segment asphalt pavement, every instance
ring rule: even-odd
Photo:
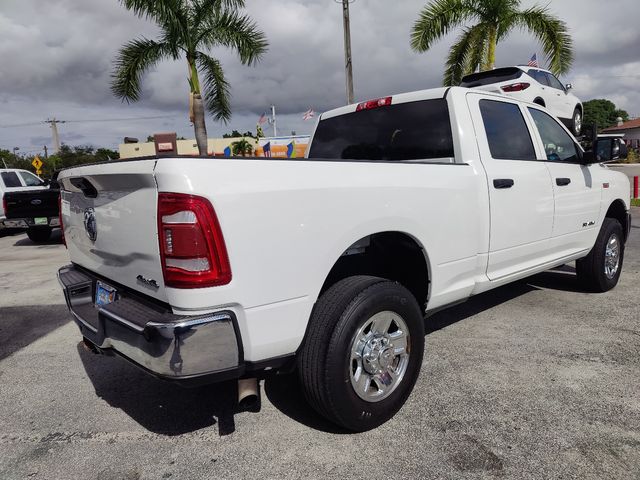
[[[233,383],[187,390],[149,377],[120,359],[93,355],[82,348],[80,333],[71,320],[54,275],[69,260],[58,238],[46,245],[34,245],[24,234],[0,236],[0,479],[156,479],[303,478],[564,479],[640,479],[640,209],[634,209],[635,218],[619,286],[606,294],[585,294],[577,287],[572,264],[484,294],[430,318],[422,373],[405,407],[390,421],[372,432],[353,434],[338,430],[307,407],[294,376],[275,377],[261,383],[261,409],[257,412],[236,412]]]

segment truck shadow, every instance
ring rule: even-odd
[[[20,306],[0,307],[0,360],[9,356],[69,322],[70,318],[67,307],[63,305],[32,305],[30,306]]]
[[[180,435],[216,425],[221,436],[235,432],[234,416],[236,412],[237,387],[234,381],[193,388],[187,388],[154,378],[121,358],[94,354],[90,352],[79,342],[77,349],[85,370],[95,389],[96,394],[111,406],[120,409],[145,428],[153,433],[169,436]]]
[[[15,242],[13,246],[19,247],[24,246],[35,246],[33,245],[41,246],[58,245],[62,244],[62,231],[59,229],[54,229],[51,234],[50,239],[44,242],[40,242],[36,243],[29,239],[26,235],[26,233],[22,236]]]

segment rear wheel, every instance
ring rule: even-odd
[[[595,244],[587,257],[577,260],[576,265],[578,280],[588,291],[597,292],[605,292],[615,287],[618,282],[622,268],[624,256],[624,249],[623,230],[619,221],[611,218],[605,218]]]
[[[574,111],[571,122],[571,129],[572,133],[576,136],[580,135],[580,134],[582,130],[582,112],[577,107]]]
[[[298,370],[305,395],[311,406],[330,421],[352,431],[365,431],[376,427],[390,419],[403,405],[414,387],[422,361],[424,345],[424,327],[422,313],[413,295],[403,285],[376,277],[364,276],[353,276],[337,282],[322,295],[314,307],[308,332],[298,357]]]
[[[52,228],[48,227],[32,227],[27,230],[27,237],[35,243],[41,243],[45,242],[49,240],[52,232]]]

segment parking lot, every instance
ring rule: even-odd
[[[634,209],[635,218],[619,286],[605,295],[586,294],[578,290],[571,265],[479,296],[428,319],[427,349],[421,375],[412,396],[399,414],[383,426],[368,433],[352,434],[337,430],[308,408],[293,376],[283,376],[263,381],[260,412],[235,412],[233,383],[188,390],[155,380],[120,359],[93,355],[82,347],[79,332],[71,320],[55,278],[58,267],[68,262],[67,253],[58,236],[49,244],[36,246],[22,234],[0,236],[0,479],[44,478],[48,479],[271,478],[502,478],[525,479],[557,478],[640,479],[640,209]]]

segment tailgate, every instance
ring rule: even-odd
[[[8,219],[41,217],[58,217],[58,198],[59,194],[58,190],[42,189],[37,190],[10,192],[5,193],[6,215]]]
[[[166,301],[157,232],[157,189],[154,175],[155,159],[90,165],[66,170],[60,174],[62,216],[66,242],[72,262],[110,280],[115,284],[120,284],[160,300]]]

